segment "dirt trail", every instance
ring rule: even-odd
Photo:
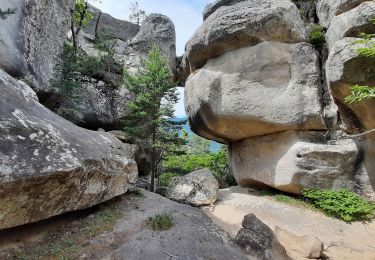
[[[246,214],[253,213],[273,230],[278,226],[300,236],[305,235],[314,235],[322,241],[327,249],[324,252],[329,259],[346,260],[352,260],[356,259],[367,260],[375,260],[375,222],[367,224],[359,223],[348,224],[338,220],[327,217],[321,213],[273,201],[271,197],[263,196],[257,196],[255,192],[249,192],[248,188],[230,187],[232,188],[220,190],[219,200],[216,204],[213,213],[205,209],[205,213],[234,238],[241,226],[242,219]]]

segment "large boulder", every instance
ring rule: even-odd
[[[247,254],[257,259],[266,260],[285,260],[290,259],[287,255],[284,247],[280,243],[271,229],[265,224],[261,221],[253,214],[249,214],[244,217],[242,224],[243,228],[239,231],[235,239],[236,243],[240,245],[244,250]]]
[[[341,1],[335,0],[319,0],[317,4],[317,8],[316,12],[319,19],[319,23],[323,26],[327,28],[329,27],[332,18],[335,16],[339,15],[352,9],[364,2],[369,1],[370,0],[339,0]]]
[[[235,141],[250,137],[288,130],[321,130],[326,129],[322,114],[320,78],[320,73],[317,55],[314,49],[308,44],[304,43],[290,44],[271,42],[264,42],[256,45],[231,51],[215,59],[208,61],[206,65],[188,78],[185,89],[185,106],[192,129],[201,136],[223,142]]]
[[[12,1],[4,0],[0,0],[0,5],[3,10],[16,8],[15,14],[9,15],[5,20],[1,19],[0,38],[0,67],[13,76],[25,78],[36,90],[44,89],[49,85],[50,81],[55,75],[55,65],[59,62],[65,38],[70,26],[70,11],[74,4],[73,0],[64,1],[56,0],[37,0],[33,1],[19,0]]]
[[[201,169],[181,177],[173,177],[167,189],[166,193],[166,197],[175,201],[188,204],[195,206],[200,206],[213,204],[217,200],[219,191],[219,186],[218,182],[213,175],[208,169]]]
[[[274,41],[292,43],[304,41],[306,37],[306,31],[298,9],[290,0],[249,0],[247,1],[219,1],[219,4],[223,2],[230,2],[230,5],[221,6],[212,14],[203,23],[188,42],[186,48],[185,59],[187,59],[186,66],[188,66],[192,72],[202,67],[209,59],[217,57],[224,53],[241,47],[254,45],[263,41]]]
[[[340,139],[335,141],[325,141],[325,132],[310,132],[306,131],[300,132],[289,131],[260,137],[249,138],[239,142],[232,143],[230,147],[230,163],[235,178],[240,185],[267,185],[286,192],[300,194],[303,188],[335,189],[342,188],[346,188],[350,190],[354,190],[356,186],[356,178],[355,173],[359,157],[359,151],[354,141],[350,139],[341,139],[340,133],[336,133],[336,136],[332,136],[332,139]]]
[[[136,36],[132,38],[129,44],[129,48],[139,57],[145,58],[154,45],[155,46],[159,47],[163,56],[167,59],[169,66],[170,70],[174,73],[176,68],[176,34],[175,27],[171,19],[164,15],[160,14],[150,14],[142,24],[140,30]]]
[[[355,38],[344,38],[336,43],[331,51],[326,64],[326,72],[328,84],[333,97],[338,105],[341,117],[345,124],[347,132],[356,132],[375,128],[375,114],[373,109],[375,104],[375,100],[369,100],[351,104],[345,102],[345,97],[349,96],[353,85],[371,86],[375,86],[375,58],[365,57],[358,54],[357,49],[359,48],[371,46],[371,42],[366,45],[357,43],[359,39]]]
[[[8,228],[48,218],[66,212],[86,208],[125,193],[130,185],[136,182],[137,175],[137,166],[133,159],[135,150],[133,146],[122,143],[111,135],[103,132],[95,132],[83,129],[60,117],[38,103],[35,95],[27,85],[14,79],[0,69],[0,111],[1,115],[0,124],[0,203],[1,207],[0,222],[0,229]]]
[[[333,48],[336,42],[346,37],[358,37],[362,32],[371,34],[375,33],[375,27],[372,20],[375,14],[375,1],[369,1],[361,4],[357,7],[351,10],[340,15],[336,16],[332,19],[329,27],[326,34],[329,49]]]

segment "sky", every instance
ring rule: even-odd
[[[176,31],[177,43],[176,41],[177,55],[179,56],[183,54],[185,45],[195,31],[202,23],[202,13],[205,6],[209,3],[214,1],[212,0],[138,0],[140,9],[145,10],[146,14],[155,13],[160,13],[166,15],[175,23]],[[131,4],[134,0],[103,0],[99,1],[89,1],[95,6],[104,12],[109,14],[118,19],[127,20],[129,16]],[[178,88],[180,100],[176,106],[176,117],[184,117],[185,115],[183,100],[183,88]]]

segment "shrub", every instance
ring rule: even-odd
[[[326,42],[324,29],[322,26],[318,25],[313,25],[311,28],[308,39],[309,39],[309,43],[313,45],[316,48],[320,50],[323,48]]]
[[[153,217],[149,217],[149,218],[146,223],[152,230],[157,231],[167,230],[169,229],[174,225],[173,222],[172,218],[166,213],[160,215],[158,214],[157,214]]]
[[[375,209],[374,205],[370,203],[363,198],[353,192],[343,189],[337,191],[331,190],[303,189],[303,196],[313,203],[317,207],[321,209],[328,215],[342,220],[346,222],[361,221],[366,221],[371,220],[374,216]]]
[[[169,173],[173,173],[177,175],[184,175],[199,169],[206,168],[210,169],[214,174],[224,180],[227,184],[231,186],[236,185],[236,181],[230,171],[227,162],[227,152],[223,149],[215,153],[198,154],[194,155],[188,154],[189,155],[169,156],[163,164],[164,170]]]

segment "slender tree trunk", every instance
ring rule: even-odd
[[[156,152],[155,144],[156,140],[156,135],[155,130],[154,128],[152,135],[152,149],[151,154],[152,152],[151,159],[152,170],[151,177],[151,186],[150,191],[153,192],[154,192],[155,181],[156,171],[156,160],[155,156]]]

